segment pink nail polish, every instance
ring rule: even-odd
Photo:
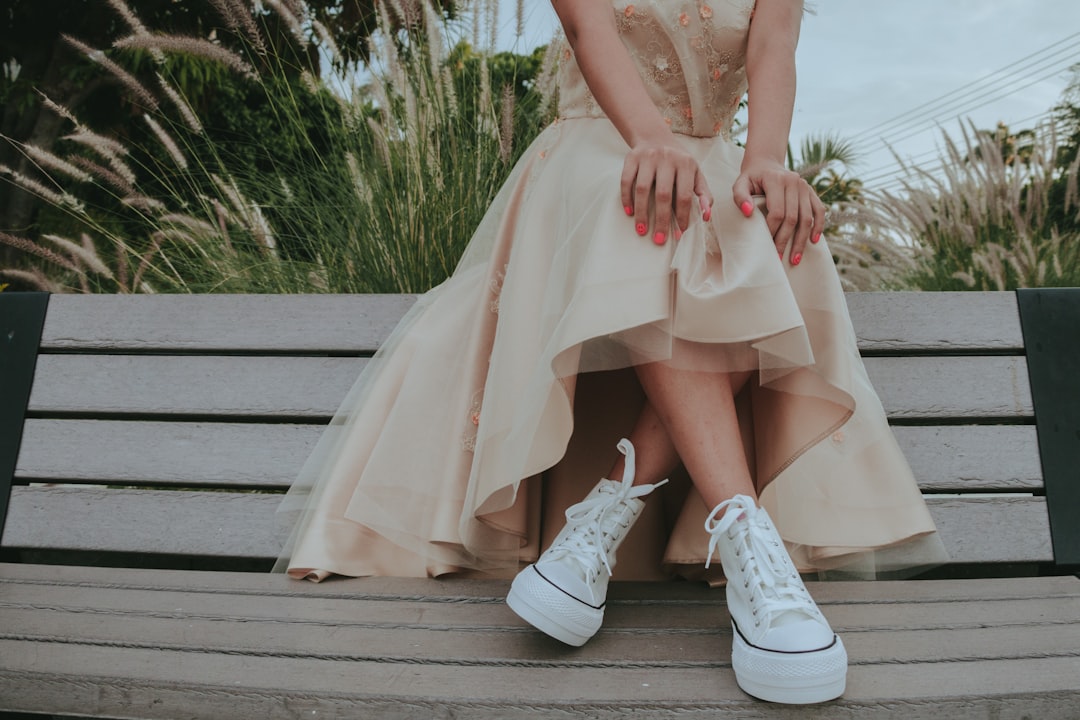
[[[740,208],[745,217],[749,218],[753,212],[753,207],[752,203],[748,201],[744,201],[741,205]]]
[[[703,213],[703,220],[707,222],[711,220],[711,207],[705,209]]]
[[[821,238],[821,233],[819,232],[812,237],[811,242],[815,244],[819,242]]]
[[[627,216],[632,216],[634,212],[633,208],[631,206],[627,205],[628,206],[624,206],[624,212],[625,212]]]
[[[683,234],[682,230],[681,229],[677,227],[674,233],[675,238],[676,240],[680,240]]]
[[[637,223],[636,230],[639,235],[644,236],[647,231],[647,226],[643,223]]]
[[[802,256],[801,253],[797,253],[792,257],[791,262],[792,265],[795,266],[799,265]]]
[[[654,234],[653,240],[656,245],[660,246],[664,245],[666,239],[666,234],[662,232],[658,232]]]
[[[783,253],[780,251],[778,251],[778,257],[782,263],[783,260]]]

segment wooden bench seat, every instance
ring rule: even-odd
[[[851,659],[848,690],[843,699],[813,708],[785,708],[751,700],[737,689],[730,668],[730,636],[722,593],[689,583],[615,584],[602,633],[581,649],[570,649],[526,627],[503,605],[507,582],[373,578],[310,584],[266,574],[281,542],[273,510],[363,364],[414,300],[411,296],[54,296],[49,300],[0,551],[0,710],[98,717],[196,718],[305,717],[639,717],[699,716],[832,718],[837,717],[1075,718],[1080,716],[1080,582],[1055,562],[1025,350],[1014,293],[866,293],[847,296],[868,369],[930,506],[953,564],[917,581],[811,583],[811,591],[847,645]]]

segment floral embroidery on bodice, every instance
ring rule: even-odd
[[[745,63],[748,32],[755,0],[614,0],[613,7],[620,36],[636,65],[651,98],[674,132],[701,137],[721,136],[728,137],[740,102],[747,89]],[[564,41],[560,69],[560,118],[604,116],[582,77],[569,44]]]

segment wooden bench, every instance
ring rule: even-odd
[[[273,514],[280,498],[365,361],[414,300],[407,296],[52,296],[40,341],[23,324],[31,297],[0,293],[0,413],[7,413],[8,438],[0,437],[0,482],[13,476],[0,565],[0,711],[125,718],[469,717],[486,718],[747,717],[1080,718],[1080,583],[1074,576],[1078,545],[1067,535],[1069,512],[1044,482],[1038,445],[1062,462],[1049,431],[1036,427],[1016,294],[851,294],[849,303],[868,369],[924,491],[954,564],[915,581],[811,583],[811,591],[849,648],[851,663],[846,697],[821,706],[791,709],[750,700],[734,685],[724,593],[691,583],[615,584],[604,630],[587,646],[572,650],[526,627],[503,604],[507,582],[384,578],[337,580],[317,585],[266,574],[280,545]],[[28,374],[37,353],[27,410],[18,399],[18,372]]]

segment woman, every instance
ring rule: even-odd
[[[286,502],[305,509],[281,564],[295,577],[319,580],[329,575],[433,575],[468,572],[515,577],[507,602],[526,622],[565,642],[580,646],[600,628],[608,580],[621,545],[620,577],[720,578],[710,559],[720,556],[733,625],[733,664],[740,687],[756,697],[781,702],[818,702],[841,695],[847,654],[795,571],[850,567],[873,571],[937,559],[911,551],[935,537],[931,520],[863,369],[830,252],[821,237],[825,209],[808,185],[783,165],[794,98],[794,57],[803,3],[793,0],[552,0],[568,38],[560,67],[560,118],[526,151],[478,230],[453,277],[420,299],[363,373]],[[750,104],[745,152],[730,140],[732,119],[749,85]],[[603,452],[624,434],[615,463]],[[581,501],[586,486],[598,476],[605,478]]]

